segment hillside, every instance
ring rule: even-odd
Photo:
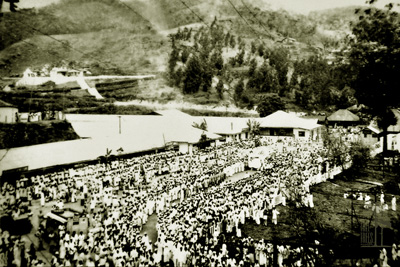
[[[64,66],[78,69],[87,68],[93,75],[104,74],[158,74],[156,80],[147,82],[135,91],[118,90],[114,93],[105,95],[104,102],[140,100],[156,100],[161,103],[173,100],[203,105],[222,106],[235,106],[249,109],[272,98],[283,102],[284,106],[296,109],[309,109],[318,104],[318,108],[335,108],[340,101],[349,99],[353,96],[344,83],[328,85],[324,81],[331,76],[337,77],[342,70],[331,71],[324,60],[331,50],[341,47],[343,38],[349,29],[348,23],[356,17],[347,18],[354,9],[315,12],[307,16],[269,8],[262,0],[253,1],[243,0],[190,0],[184,1],[150,0],[127,0],[122,2],[110,0],[61,0],[60,2],[40,9],[24,10],[14,14],[6,13],[0,27],[1,44],[0,53],[0,76],[19,76],[28,67],[39,70],[45,66]],[[199,70],[202,90],[184,91],[188,64],[193,56],[200,58],[201,66]],[[97,108],[105,103],[90,100],[87,108]],[[324,70],[312,77],[314,66],[323,66]],[[211,64],[214,59],[223,60],[219,67]],[[5,99],[19,99],[17,95],[10,96],[5,95]],[[83,108],[70,102],[69,108]],[[8,31],[11,27],[16,30],[12,33]]]
[[[338,44],[337,39],[338,33],[348,30],[348,21],[345,17],[355,9],[350,8],[333,12],[324,11],[312,13],[309,17],[284,11],[271,10],[261,1],[230,0],[236,9],[226,0],[212,1],[189,0],[183,3],[179,1],[155,0],[146,1],[140,0],[130,0],[122,2],[107,0],[85,1],[71,0],[63,0],[58,3],[38,9],[22,10],[17,13],[5,13],[0,28],[0,76],[19,75],[27,66],[39,67],[46,63],[58,65],[71,62],[78,63],[79,67],[91,67],[95,72],[134,73],[163,72],[166,68],[166,58],[169,52],[167,32],[176,32],[178,28],[193,23],[206,23],[210,25],[215,17],[227,31],[245,38],[262,40],[273,45],[282,43],[287,38],[294,38],[299,42],[297,46],[323,46],[329,49]]]
[[[64,44],[46,36],[40,35],[29,38],[14,44],[0,51],[0,76],[5,76],[21,74],[28,67],[41,69],[44,65],[48,64],[58,66],[68,65],[77,68],[89,68],[93,74],[137,74],[163,71],[168,54],[168,46],[166,46],[167,41],[165,37],[154,34],[133,34],[126,30],[117,30],[108,29],[100,31],[86,33],[55,35],[50,36],[65,43]]]
[[[62,0],[58,3],[38,9],[30,9],[22,10],[16,13],[4,13],[2,20],[0,31],[0,50],[16,42],[35,35],[46,34],[50,35],[69,34],[73,34],[89,32],[94,32],[107,29],[127,30],[133,33],[142,33],[147,32],[152,29],[152,25],[142,17],[134,13],[123,5],[118,1],[102,0],[92,1],[88,0]]]
[[[77,62],[84,67],[96,67],[103,71],[108,69],[115,70],[125,70],[131,72],[136,72],[138,67],[146,66],[151,64],[153,49],[163,54],[160,48],[165,40],[158,37],[150,22],[117,1],[103,0],[92,1],[88,0],[63,0],[58,3],[39,9],[22,10],[16,13],[5,13],[0,24],[0,76],[20,74],[27,66],[40,66],[44,63],[58,64],[62,61]],[[162,55],[155,53],[153,59],[157,57],[157,66]],[[155,71],[160,71],[156,68],[150,68]],[[129,57],[134,60],[125,60]]]

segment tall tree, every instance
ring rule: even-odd
[[[355,90],[355,94],[360,103],[367,105],[371,114],[377,117],[379,126],[383,129],[383,151],[386,152],[387,148],[387,131],[389,126],[395,124],[397,121],[391,109],[400,106],[400,81],[399,77],[400,71],[400,21],[399,14],[392,9],[393,5],[389,4],[385,10],[371,8],[367,9],[360,15],[359,20],[353,27],[352,32],[354,36],[351,41],[350,65],[353,67],[354,80],[352,86]],[[371,4],[376,1],[370,0]]]
[[[223,59],[220,51],[214,51],[211,56],[210,59],[210,63],[214,65],[215,68],[219,71],[221,71],[222,70],[224,65],[224,61]]]
[[[243,63],[244,61],[245,51],[244,49],[242,50],[238,53],[236,57],[237,57],[236,62],[239,65],[237,66],[241,66]]]
[[[249,77],[254,76],[252,75],[256,72],[257,66],[257,61],[254,59],[256,58],[252,58],[249,63],[249,67],[248,74]]]
[[[190,53],[189,49],[185,48],[182,50],[181,57],[182,64],[183,63],[185,64],[186,63],[188,58],[189,58],[190,54]]]
[[[249,130],[249,136],[250,138],[254,137],[260,133],[260,124],[259,122],[254,120],[255,119],[248,119],[248,121],[246,123]]]
[[[223,95],[224,85],[222,80],[220,78],[216,86],[216,90],[219,98],[222,99],[223,99]]]
[[[175,82],[173,81],[175,78],[175,67],[177,62],[179,58],[179,52],[176,46],[173,44],[171,53],[169,57],[168,67],[169,73],[170,83],[172,84]]]
[[[244,90],[244,83],[243,79],[240,79],[236,85],[235,86],[234,90],[235,94],[234,97],[235,101],[239,101],[241,98],[243,94]]]
[[[204,92],[208,92],[208,91],[212,84],[212,79],[213,75],[212,68],[207,64],[203,64],[202,69],[201,77],[202,79],[202,83],[201,88]]]
[[[183,92],[186,93],[195,93],[199,91],[200,86],[202,82],[202,68],[199,60],[197,56],[193,55],[188,61],[185,73],[185,77],[183,81]]]
[[[255,54],[256,50],[257,50],[256,43],[254,40],[251,42],[251,53],[254,54]]]
[[[236,40],[235,35],[232,34],[230,38],[230,44],[231,48],[235,48],[236,44]]]

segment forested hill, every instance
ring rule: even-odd
[[[267,42],[283,42],[287,38],[294,38],[299,42],[315,48],[322,46],[329,50],[339,45],[342,35],[336,33],[348,30],[348,14],[354,12],[353,8],[330,12],[314,13],[309,16],[290,13],[286,11],[269,9],[265,1],[231,0],[188,0],[184,1],[176,0],[127,0],[123,1],[109,0],[63,0],[43,8],[22,10],[16,13],[5,13],[0,24],[0,75],[18,75],[28,66],[34,67],[49,63],[58,64],[62,61],[72,62],[81,67],[95,68],[98,72],[139,73],[165,71],[169,49],[165,51],[165,46],[168,41],[167,34],[189,24],[210,25],[215,18],[234,34],[244,38],[261,39]]]
[[[352,92],[339,77],[345,70],[329,67],[326,59],[333,50],[343,48],[344,37],[350,32],[349,23],[357,18],[353,8],[316,12],[307,16],[269,8],[263,0],[172,0],[62,0],[58,3],[40,9],[22,10],[16,13],[5,13],[0,24],[0,76],[18,76],[28,67],[36,69],[46,66],[65,66],[78,69],[87,68],[94,74],[134,74],[157,73],[160,80],[148,86],[147,91],[139,92],[142,97],[167,101],[179,99],[197,104],[220,105],[234,105],[248,108],[272,101],[280,107],[313,109],[334,108],[353,103]],[[155,90],[168,92],[163,100]],[[196,81],[189,79],[189,72],[199,76]]]

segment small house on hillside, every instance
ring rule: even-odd
[[[348,110],[344,109],[340,109],[329,116],[327,118],[328,124],[335,127],[337,126],[341,126],[345,127],[354,126],[358,125],[360,123],[360,119],[359,117]]]
[[[18,108],[15,106],[9,103],[0,100],[0,123],[16,123],[18,120]]]

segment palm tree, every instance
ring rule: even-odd
[[[207,131],[208,127],[207,123],[205,119],[204,118],[200,124],[195,122],[194,122],[192,126],[195,128],[205,131]]]
[[[249,137],[251,138],[259,134],[260,132],[260,123],[256,121],[253,119],[249,119],[247,122],[247,126],[249,130]]]
[[[111,155],[112,151],[112,150],[107,148],[106,150],[106,154],[103,156],[99,156],[98,159],[100,163],[103,162],[101,163],[105,163],[106,167],[107,168],[108,168]]]

